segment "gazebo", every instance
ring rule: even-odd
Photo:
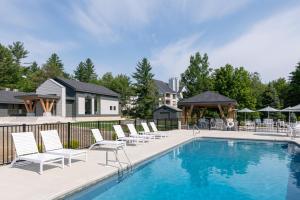
[[[27,112],[27,116],[35,116],[35,109],[38,102],[39,102],[43,110],[43,116],[51,116],[51,113],[53,109],[55,103],[60,97],[56,95],[45,95],[33,93],[29,93],[28,94],[20,95],[14,97],[24,100],[23,101]]]
[[[203,116],[204,112],[207,108],[213,108],[218,109],[220,113],[220,117],[223,119],[231,118],[233,119],[235,118],[236,110],[237,103],[236,100],[230,98],[213,91],[207,91],[186,99],[184,99],[178,102],[179,107],[182,108],[183,112],[184,123],[186,123],[188,119],[188,117],[192,117],[193,111],[194,109],[199,108],[203,110],[201,111],[200,112],[200,118]]]

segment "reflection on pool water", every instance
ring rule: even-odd
[[[194,199],[198,199],[215,200],[219,199],[242,200],[284,200],[300,200],[300,148],[293,144],[265,142],[243,141],[209,140],[194,140],[175,149],[162,156],[157,158],[138,168],[134,173],[118,183],[115,178],[105,182],[97,184],[68,198],[73,199],[115,200],[120,199],[124,200],[139,199],[148,200],[183,199],[187,200]]]

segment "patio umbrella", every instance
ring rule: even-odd
[[[245,109],[238,110],[238,112],[243,113],[245,113],[245,122],[246,120],[246,113],[249,113],[256,112],[247,108],[243,108]]]
[[[289,114],[289,124],[290,122],[290,116],[291,112],[294,112],[290,109],[293,107],[288,106],[290,107],[285,108],[279,111],[282,112],[288,112]]]
[[[267,112],[268,114],[268,120],[269,118],[269,113],[272,112],[276,112],[280,111],[276,109],[269,106],[266,107],[259,110],[257,111],[263,112]]]
[[[290,122],[290,114],[294,112],[300,112],[300,104],[293,107],[290,107],[290,106],[280,111],[283,112],[289,112],[289,124]]]

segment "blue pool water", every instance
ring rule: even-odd
[[[103,183],[100,183],[67,198],[70,199],[85,200],[89,199],[98,200],[165,200],[169,199],[176,200],[182,199],[187,200],[197,199],[214,200],[222,199],[239,200],[300,200],[300,148],[294,144],[265,142],[243,141],[209,140],[195,140],[179,147],[137,168],[134,173],[118,183],[115,177]]]

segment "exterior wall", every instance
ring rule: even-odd
[[[25,116],[26,114],[26,110],[24,105],[22,104],[2,104],[1,102],[0,107],[0,117],[15,116]]]
[[[153,118],[156,119],[180,119],[181,117],[181,112],[176,111],[171,109],[165,108],[161,108],[156,110],[155,110],[153,114]]]
[[[77,107],[78,113],[76,114],[81,115],[85,115],[85,97],[82,97],[78,96],[77,99]]]
[[[65,117],[66,115],[66,88],[57,82],[52,79],[48,79],[37,88],[36,93],[39,94],[47,95],[48,94],[55,94],[60,97],[56,104],[56,112],[57,116],[60,116]]]
[[[119,115],[119,102],[117,98],[110,97],[106,97],[102,96],[100,102],[101,111],[101,115]],[[112,107],[112,111],[111,109]]]
[[[178,99],[177,94],[175,93],[166,93],[164,94],[159,97],[159,106],[166,105],[171,105],[169,106],[177,107]]]

